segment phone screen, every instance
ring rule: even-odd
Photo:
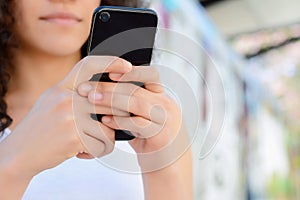
[[[121,7],[114,7],[106,6],[104,7],[100,7],[94,11],[91,31],[88,43],[88,55],[107,55],[120,57],[128,61],[137,66],[142,65],[150,65],[155,38],[157,23],[157,15],[152,9],[141,9]],[[129,131],[123,130],[115,130],[115,140],[130,140],[135,138]],[[107,82],[111,81],[107,73],[95,74],[90,81],[100,81]],[[102,115],[100,114],[91,114],[91,117],[95,120],[101,121]],[[143,87],[143,83],[132,82],[135,84]]]

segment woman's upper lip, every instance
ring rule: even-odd
[[[79,21],[79,22],[83,20],[82,19],[75,15],[76,14],[65,12],[54,12],[52,13],[51,13],[44,15],[39,18],[42,20],[58,19],[68,19],[72,20]]]

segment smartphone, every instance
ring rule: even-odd
[[[158,18],[154,10],[143,8],[135,8],[111,6],[101,6],[96,9],[93,14],[91,30],[87,45],[87,55],[105,55],[121,57],[136,66],[145,65],[149,65],[151,61],[157,26]],[[115,130],[115,140],[130,140],[135,138],[130,131],[122,130]],[[100,74],[95,74],[90,81],[98,81],[109,82],[111,81],[107,73],[102,73]],[[95,120],[101,121],[102,115],[100,114],[92,114],[91,117]],[[142,87],[143,87],[143,83],[131,82]]]

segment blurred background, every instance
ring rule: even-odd
[[[194,183],[195,199],[204,200],[266,200],[300,200],[300,61],[300,0],[152,0],[150,6],[157,11],[160,16],[160,27],[168,29],[184,35],[202,47],[187,45],[187,41],[166,35],[159,41],[160,45],[171,50],[180,49],[192,57],[189,58],[199,70],[193,71],[182,62],[171,61],[170,56],[161,55],[160,60],[171,65],[191,82],[199,109],[199,118],[203,124],[196,134],[203,135],[210,115],[209,92],[206,91],[205,82],[209,82],[214,88],[212,97],[219,98],[215,102],[216,106],[213,112],[220,116],[222,123],[220,129],[213,130],[204,137],[200,137],[193,142],[194,162]],[[216,69],[221,77],[222,86],[216,83],[221,80],[214,75]],[[187,105],[192,108],[197,105]],[[198,71],[202,75],[195,75]]]

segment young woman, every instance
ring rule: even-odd
[[[0,199],[107,199],[192,199],[191,156],[189,150],[185,151],[188,146],[188,140],[182,123],[180,110],[174,101],[167,97],[159,83],[159,77],[153,67],[137,67],[122,59],[108,56],[98,56],[82,58],[81,50],[88,37],[93,10],[100,5],[135,5],[136,1],[74,0],[0,0],[0,7],[0,115],[0,129],[2,133],[0,139]],[[101,157],[110,153],[114,148],[114,129],[126,129],[135,134],[136,138],[129,143],[137,154],[138,162],[143,173],[139,175],[132,175],[115,171],[101,165],[93,159],[87,160],[88,158]],[[92,74],[110,72],[110,78],[120,83],[88,82]],[[105,115],[101,122],[90,119],[90,113],[97,112]],[[145,82],[145,89],[128,83],[128,81]],[[135,116],[128,114],[133,112]]]

